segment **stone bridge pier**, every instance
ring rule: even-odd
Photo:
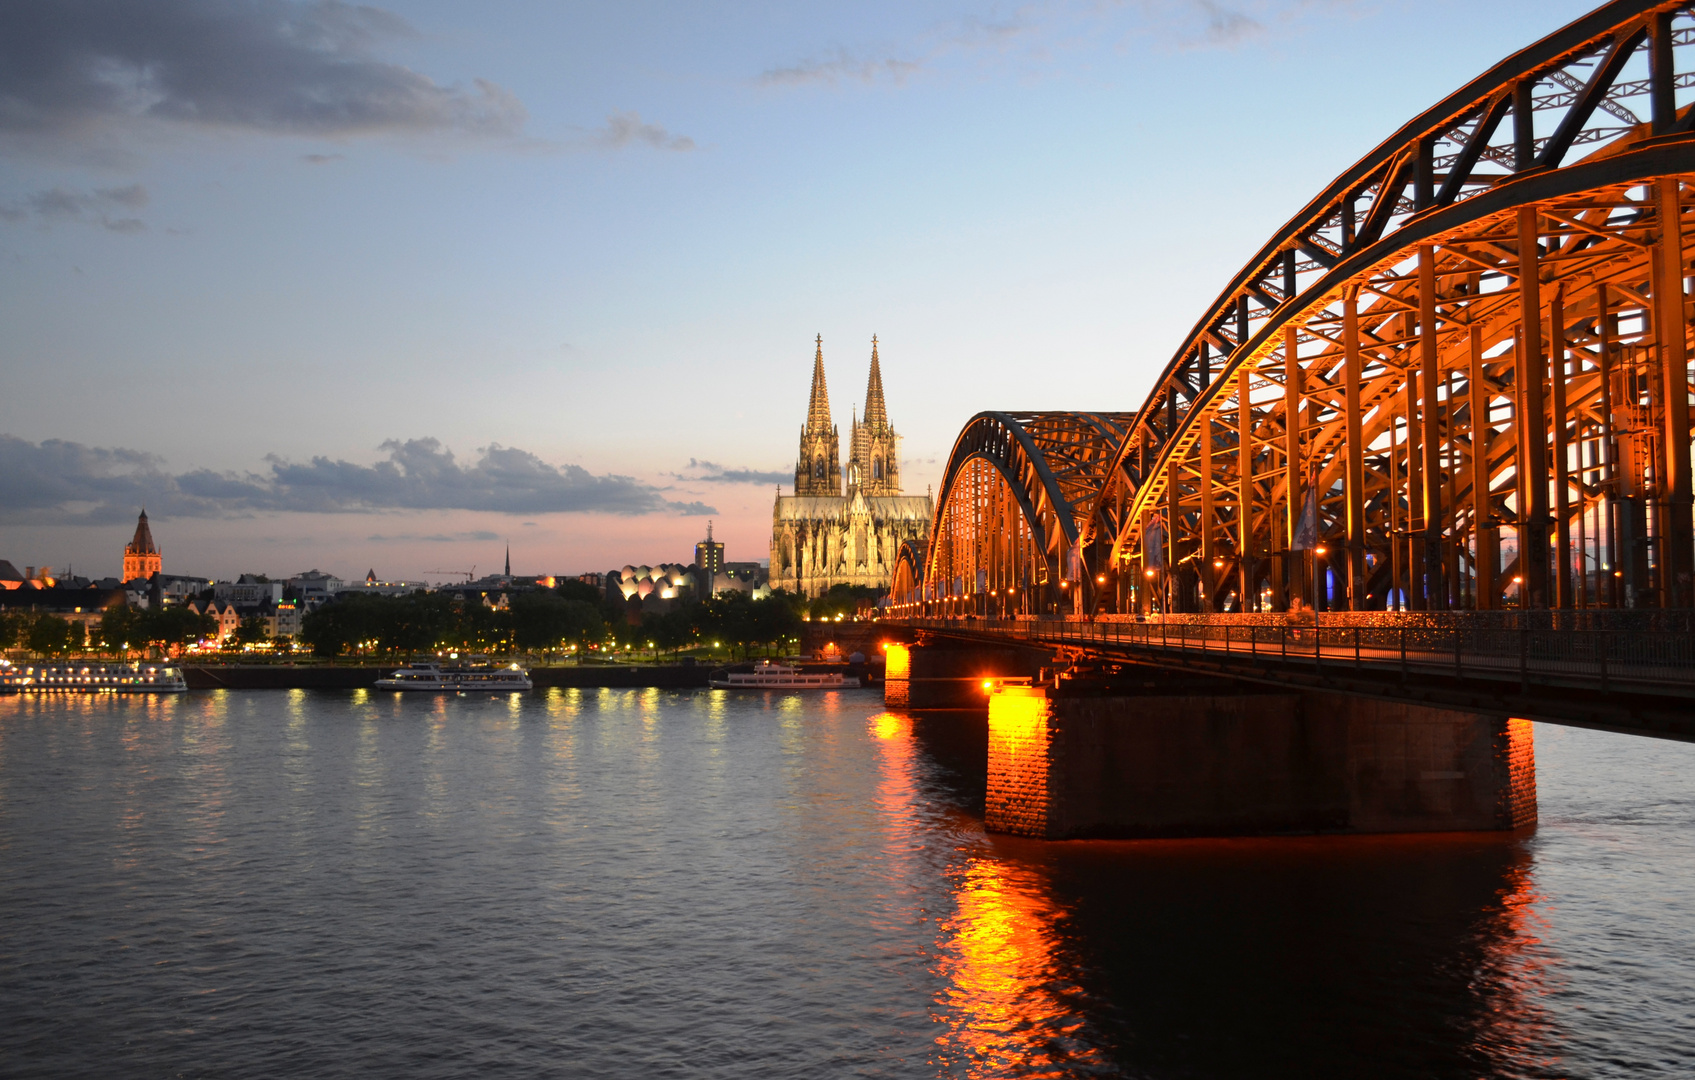
[[[1030,670],[1039,653],[891,645],[885,699],[893,708],[988,707],[986,826],[989,830],[1044,838],[1230,836],[1278,834],[1512,830],[1532,827],[1537,813],[1532,725],[1519,720],[1319,691],[1269,691],[1246,684],[1131,667],[1117,672]]]
[[[985,709],[992,687],[1007,679],[1033,680],[1049,661],[1047,650],[1014,646],[972,645],[943,641],[918,645],[890,643],[885,648],[885,704],[897,708],[928,709]]]

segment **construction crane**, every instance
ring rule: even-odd
[[[430,574],[435,574],[464,575],[467,583],[471,582],[475,577],[475,563],[470,571],[450,570],[443,570],[439,569],[422,571],[423,573]]]

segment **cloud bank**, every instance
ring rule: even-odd
[[[687,467],[695,475],[673,474],[679,481],[700,483],[756,484],[767,486],[793,482],[793,471],[763,471],[744,468],[730,469],[716,463],[691,458]]]
[[[507,514],[582,513],[708,515],[718,511],[700,502],[674,502],[664,498],[657,487],[620,475],[597,476],[576,465],[553,466],[527,451],[493,444],[480,450],[474,463],[462,464],[436,439],[389,440],[379,447],[387,457],[371,465],[318,456],[303,464],[268,457],[268,472],[169,471],[159,456],[131,449],[93,447],[60,439],[38,443],[0,434],[0,523],[71,525],[131,521],[141,504],[164,517],[226,518],[264,512],[346,513],[397,510],[472,510]]]
[[[469,88],[440,85],[425,75],[375,57],[378,46],[414,35],[402,18],[381,9],[326,0],[53,0],[0,4],[0,132],[57,138],[77,136],[115,123],[142,118],[166,122],[318,136],[387,132],[458,132],[488,136],[515,135],[526,121],[526,109],[509,91],[479,78]]]

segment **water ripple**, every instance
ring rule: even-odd
[[[504,698],[225,691],[158,699],[0,698],[0,1071],[8,1075],[352,1076],[927,1077],[1680,1077],[1695,1074],[1695,748],[1575,731],[1537,729],[1543,825],[1533,837],[1457,836],[1042,844],[983,832],[982,720],[888,713],[865,694],[735,696],[723,693],[559,690]]]

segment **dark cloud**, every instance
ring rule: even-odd
[[[656,487],[621,475],[596,476],[577,465],[554,466],[524,450],[493,445],[481,450],[475,463],[462,464],[435,439],[391,440],[380,446],[387,458],[369,466],[320,456],[301,464],[271,457],[265,473],[216,472],[203,469],[173,475],[158,456],[134,450],[98,448],[58,439],[36,443],[0,434],[0,524],[94,524],[127,521],[143,503],[163,516],[216,518],[270,511],[333,513],[391,510],[472,510],[525,515],[561,512],[707,515],[717,510],[699,502],[680,503],[664,499]]]
[[[314,135],[455,131],[484,135],[511,135],[521,128],[527,116],[521,103],[505,89],[479,78],[469,88],[439,85],[427,76],[375,57],[378,46],[413,34],[405,22],[387,11],[330,0],[53,0],[49,1],[0,3],[0,132],[51,137],[73,136],[138,118],[178,123]]]
[[[316,165],[328,164],[345,159],[343,154],[332,154],[312,153],[301,156],[301,160],[309,164]]]
[[[116,232],[133,233],[144,231],[147,226],[138,218],[113,216],[125,210],[139,209],[147,204],[149,196],[145,187],[138,183],[121,187],[96,189],[89,191],[63,187],[56,187],[35,192],[16,203],[0,203],[0,220],[19,222],[32,216],[45,221],[69,220],[98,225]]]
[[[694,471],[695,475],[673,474],[680,481],[691,482],[774,485],[793,482],[793,471],[762,471],[744,468],[728,469],[718,464],[691,458],[687,468]]]
[[[605,127],[593,132],[593,143],[612,150],[638,144],[650,146],[659,149],[685,152],[697,149],[696,143],[689,136],[673,134],[660,125],[644,122],[637,111],[619,111],[609,115]]]

